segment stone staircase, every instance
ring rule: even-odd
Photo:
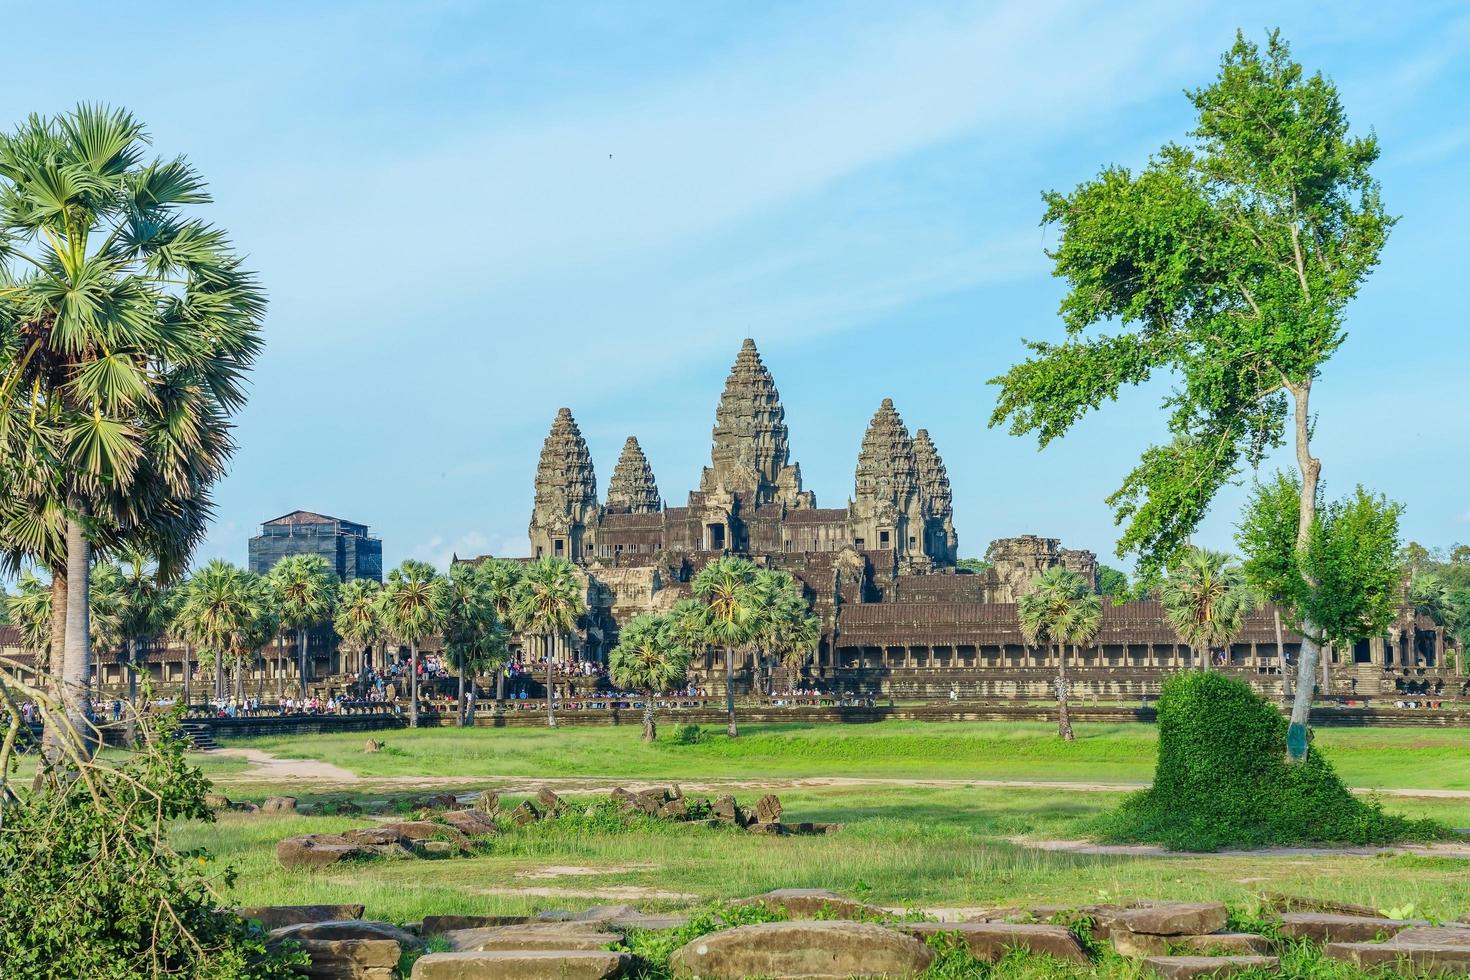
[[[180,734],[188,743],[191,750],[198,751],[209,751],[219,748],[214,736],[212,726],[199,722],[183,722],[180,727]]]

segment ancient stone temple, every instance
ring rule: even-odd
[[[823,508],[802,485],[777,385],[752,340],[743,341],[714,411],[710,461],[680,506],[666,506],[637,437],[627,437],[603,500],[599,500],[593,461],[569,409],[560,409],[544,444],[536,473],[530,531],[531,555],[569,558],[586,583],[588,612],[559,656],[602,661],[617,641],[619,627],[638,613],[664,611],[690,593],[690,580],[706,562],[731,553],[796,576],[823,625],[822,641],[803,678],[828,690],[913,697],[1049,697],[1053,690],[1054,652],[1029,645],[1019,630],[1014,605],[1040,573],[1059,565],[1097,585],[1098,557],[1089,551],[1068,549],[1057,539],[1027,534],[990,541],[983,572],[960,569],[951,484],[942,457],[927,429],[910,430],[892,400],[884,397],[866,427],[855,467],[852,497],[843,506]],[[1127,699],[1152,695],[1170,671],[1199,665],[1201,655],[1179,642],[1156,602],[1105,605],[1098,642],[1072,653],[1079,696]],[[1449,683],[1444,638],[1420,629],[1399,639],[1384,639],[1332,654],[1332,691],[1347,696],[1422,687],[1427,681],[1410,676],[1425,664],[1437,671],[1435,691]],[[1264,690],[1279,692],[1286,658],[1294,657],[1301,639],[1264,611],[1254,614],[1231,649],[1212,653],[1220,669],[1238,671]],[[699,686],[718,691],[725,681],[719,650],[697,656],[690,673]],[[737,651],[736,683],[748,692],[755,681],[751,651]]]

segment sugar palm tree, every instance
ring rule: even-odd
[[[667,614],[671,630],[679,645],[690,652],[692,662],[695,656],[703,654],[709,647],[708,607],[697,599],[685,598],[675,602]]]
[[[83,731],[90,696],[91,630],[88,615],[94,544],[109,549],[128,542],[157,556],[167,578],[182,568],[208,522],[210,488],[223,474],[231,452],[230,417],[244,402],[243,378],[259,352],[264,296],[232,251],[224,232],[183,211],[209,201],[203,182],[182,158],[146,160],[147,133],[136,119],[123,110],[85,105],[52,119],[33,115],[0,144],[0,387],[0,550],[45,563],[65,598],[58,661],[68,718]]]
[[[462,726],[466,723],[465,699],[466,676],[470,669],[481,669],[485,660],[503,646],[492,593],[479,567],[468,563],[453,565],[448,576],[439,578],[434,597],[437,617],[441,625],[444,652],[458,670],[458,724]]]
[[[642,740],[650,743],[656,739],[654,700],[657,694],[666,691],[682,682],[686,675],[691,652],[682,645],[675,624],[668,615],[645,615],[636,616],[621,630],[618,643],[609,655],[609,671],[614,684],[623,689],[641,691],[644,697]]]
[[[271,592],[259,576],[216,558],[192,577],[182,599],[175,625],[200,652],[201,662],[208,660],[215,669],[217,699],[225,696],[224,679],[227,668],[233,673],[236,701],[244,701],[243,677],[248,658],[269,636],[276,626],[276,611]]]
[[[502,648],[499,652],[500,665],[496,670],[496,702],[503,701],[505,676],[504,663],[508,657],[506,645],[510,633],[516,630],[515,609],[516,588],[523,574],[523,564],[514,560],[492,558],[479,563],[480,574],[490,597],[501,633]]]
[[[21,633],[22,643],[36,654],[37,669],[43,669],[52,638],[52,609],[53,595],[50,585],[39,578],[32,569],[26,569],[21,573],[16,594],[7,596],[8,619]]]
[[[309,664],[307,647],[310,630],[332,620],[340,586],[338,578],[324,557],[314,554],[299,554],[283,558],[269,572],[267,581],[275,593],[282,626],[295,631],[297,642],[299,692],[304,697],[307,691]]]
[[[1058,669],[1056,685],[1059,708],[1059,736],[1068,742],[1075,738],[1070,721],[1066,647],[1073,644],[1090,642],[1100,627],[1101,599],[1081,576],[1061,566],[1053,566],[1033,580],[1031,591],[1021,597],[1017,605],[1018,624],[1029,644],[1052,646],[1056,652]]]
[[[515,621],[524,634],[540,638],[546,658],[547,727],[556,727],[555,710],[555,657],[551,642],[553,637],[565,637],[574,630],[577,620],[585,611],[585,588],[571,563],[563,559],[545,557],[532,563],[526,568],[516,589],[514,608]]]
[[[410,647],[410,725],[418,727],[419,705],[418,664],[420,642],[440,628],[434,599],[438,574],[432,566],[422,561],[405,560],[399,567],[391,571],[379,597],[381,617],[387,632]]]
[[[817,652],[822,635],[821,620],[810,612],[810,606],[803,601],[802,607],[791,610],[791,614],[785,618],[783,627],[776,639],[775,653],[781,658],[789,679],[797,679],[811,657]]]
[[[1203,663],[1203,668],[1209,671],[1213,649],[1222,646],[1226,648],[1242,630],[1246,619],[1258,604],[1256,596],[1247,584],[1241,566],[1225,553],[1192,547],[1184,552],[1165,578],[1160,590],[1160,600],[1170,625]]]
[[[343,642],[359,651],[359,668],[363,659],[362,655],[384,640],[387,635],[379,605],[382,586],[374,579],[358,578],[350,581],[342,588],[334,615],[333,624],[335,630]]]
[[[759,599],[754,587],[756,566],[747,559],[731,556],[721,556],[708,564],[693,578],[692,589],[694,596],[706,606],[707,641],[721,647],[725,658],[726,680],[727,733],[731,739],[738,736],[735,712],[733,650],[751,642],[759,625]]]
[[[167,612],[165,591],[158,578],[156,563],[142,551],[134,548],[125,552],[123,571],[124,607],[122,631],[127,650],[128,676],[128,700],[135,708],[137,703],[137,675],[141,659],[139,655],[140,641],[151,639],[165,629]]]

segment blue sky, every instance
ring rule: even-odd
[[[985,383],[1021,355],[1020,339],[1057,337],[1060,284],[1049,276],[1039,192],[1071,187],[1111,161],[1134,166],[1192,122],[1182,88],[1207,82],[1238,25],[1257,37],[1280,25],[1303,63],[1336,79],[1354,126],[1379,132],[1385,200],[1402,217],[1376,274],[1350,313],[1350,336],[1319,382],[1317,444],[1330,490],[1362,482],[1406,503],[1405,535],[1431,544],[1470,539],[1470,439],[1462,406],[1467,367],[1465,279],[1470,163],[1470,10],[1462,3],[823,3],[85,3],[70,5],[64,56],[45,42],[56,14],[35,3],[6,10],[7,31],[37,43],[10,46],[0,74],[0,125],[90,99],[128,105],[151,126],[160,153],[188,153],[217,194],[209,217],[228,228],[266,282],[273,300],[232,475],[218,488],[219,518],[201,554],[242,561],[257,523],[299,506],[369,523],[384,540],[386,562],[479,553],[523,554],[537,450],[559,405],[574,409],[605,486],[625,436],[638,435],[671,504],[697,484],[722,381],[744,335],[755,337],[785,399],[793,453],[822,506],[846,502],[864,426],[887,395],[912,429],[929,428],[951,472],[962,554],[979,555],[994,537],[1036,532],[1109,554],[1117,536],[1104,500],[1162,428],[1163,382],[1131,393],[1045,451],[985,425],[995,396]],[[1223,493],[1198,540],[1228,546],[1243,493]]]

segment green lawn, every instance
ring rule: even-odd
[[[310,873],[282,871],[274,861],[274,843],[284,836],[364,825],[371,819],[224,814],[216,825],[177,828],[178,846],[205,846],[240,873],[230,897],[242,903],[365,902],[372,916],[408,922],[428,913],[504,913],[624,902],[646,908],[670,908],[784,887],[825,887],[887,906],[988,906],[1034,902],[1088,902],[1106,898],[1221,899],[1248,910],[1262,891],[1281,891],[1385,908],[1413,905],[1420,914],[1450,918],[1470,911],[1470,861],[1412,856],[1166,857],[1075,856],[1016,845],[1011,837],[1075,839],[1122,794],[970,785],[953,785],[805,785],[780,791],[789,819],[841,822],[845,829],[832,836],[771,838],[738,831],[656,823],[620,831],[573,832],[551,823],[503,836],[487,854],[454,860],[378,862]],[[496,777],[603,777],[675,780],[734,778],[750,782],[819,776],[1146,781],[1153,765],[1154,732],[1146,726],[1079,726],[1079,741],[1067,746],[1045,725],[887,723],[859,726],[749,726],[737,741],[714,735],[699,745],[642,744],[635,728],[389,731],[384,753],[363,753],[364,734],[241,742],[281,757],[322,759],[368,777],[363,783],[301,782],[268,786],[241,776],[237,760],[198,756],[223,792],[238,798],[288,791],[306,803],[352,794],[366,799],[411,791],[411,777],[459,777],[466,787],[496,787]],[[1352,785],[1470,788],[1470,732],[1343,729],[1319,732],[1319,741]],[[1392,798],[1389,809],[1470,827],[1470,799]],[[749,804],[760,791],[742,788],[736,795]]]
[[[863,725],[748,725],[736,741],[717,736],[695,745],[673,745],[668,724],[660,741],[651,747],[638,740],[636,726],[542,728],[401,730],[377,735],[388,742],[387,752],[363,753],[364,734],[342,734],[241,740],[229,744],[260,748],[278,755],[330,762],[364,776],[694,778],[789,778],[822,776],[1078,780],[1097,782],[1145,782],[1152,778],[1157,733],[1151,724],[1078,725],[1075,743],[1060,742],[1053,726],[1039,723],[933,723],[894,721]],[[1368,788],[1470,789],[1470,729],[1326,729],[1316,729],[1317,742],[1350,786]]]

